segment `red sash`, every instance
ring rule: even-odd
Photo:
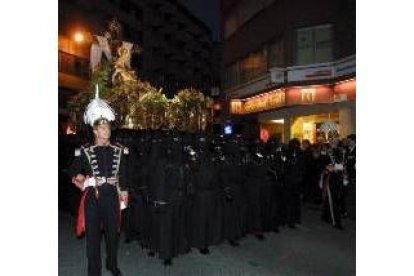
[[[78,213],[76,225],[76,235],[79,237],[83,235],[85,231],[86,227],[85,216],[85,203],[86,197],[88,193],[88,189],[86,189],[82,194],[82,195],[78,211]]]

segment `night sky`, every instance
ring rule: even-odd
[[[193,14],[204,22],[209,26],[212,31],[214,41],[219,39],[220,24],[219,21],[219,8],[220,0],[179,0],[183,5],[187,6],[189,10],[193,12]]]

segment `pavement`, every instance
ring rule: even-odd
[[[140,248],[137,242],[125,244],[122,236],[119,251],[119,266],[124,275],[128,276],[143,275],[157,276],[162,275],[205,276],[210,275],[219,276],[224,275],[247,276],[254,275],[291,276],[346,276],[355,275],[356,271],[355,262],[356,241],[355,234],[355,218],[348,218],[343,221],[344,230],[338,230],[320,220],[320,211],[316,206],[304,205],[302,212],[302,224],[295,229],[281,228],[279,233],[265,233],[265,240],[261,241],[250,235],[240,241],[240,247],[231,247],[227,242],[210,248],[210,255],[203,255],[194,249],[188,254],[174,258],[172,266],[164,266],[160,259],[148,256],[146,251]],[[59,276],[74,276],[87,275],[86,243],[84,238],[78,239],[75,235],[74,227],[75,223],[73,216],[65,212],[59,211]],[[105,256],[104,243],[102,243],[102,259],[104,264]],[[112,275],[103,268],[103,276]]]

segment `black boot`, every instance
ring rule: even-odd
[[[256,234],[256,238],[259,240],[264,240],[265,239],[264,235],[260,233],[261,234]]]
[[[344,227],[340,224],[335,224],[334,227],[335,228],[339,230],[344,230]]]
[[[199,249],[199,252],[204,255],[209,254],[210,253],[208,248],[201,248],[203,249]]]
[[[233,240],[229,240],[229,244],[234,247],[238,247],[240,245],[237,241]]]
[[[107,263],[106,268],[109,272],[110,271],[113,276],[122,276],[122,274],[119,268],[112,268],[108,266],[108,265]]]
[[[172,264],[172,263],[171,259],[165,259],[164,261],[164,265],[167,266],[173,265]]]
[[[120,270],[118,269],[110,272],[113,274],[111,275],[116,276],[122,276],[122,274]]]
[[[124,244],[128,244],[132,242],[132,239],[128,237],[129,238],[125,238],[124,242],[126,243]]]

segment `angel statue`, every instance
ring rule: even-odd
[[[112,83],[115,84],[127,81],[136,80],[135,72],[131,67],[131,58],[132,54],[138,54],[142,51],[141,47],[135,44],[121,40],[122,32],[122,27],[116,19],[109,21],[108,30],[104,32],[103,36],[94,36],[97,38],[91,47],[91,68],[93,72],[101,62],[102,54],[104,54],[108,61],[112,61],[115,69],[112,75]]]

